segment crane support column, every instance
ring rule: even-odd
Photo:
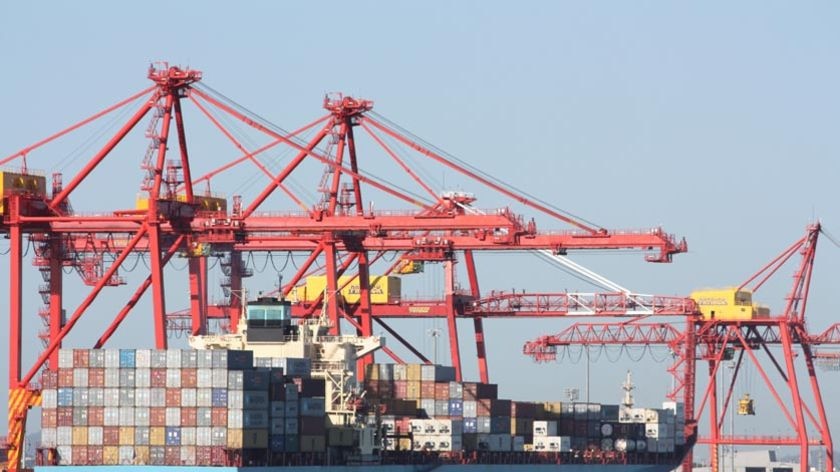
[[[339,308],[340,297],[337,280],[338,275],[336,264],[336,243],[331,236],[324,242],[324,249],[326,269],[327,287],[327,293],[324,299],[324,303],[326,303],[327,314],[330,324],[329,331],[330,335],[339,335],[341,331],[340,329]]]
[[[10,265],[9,282],[10,286],[9,297],[9,384],[10,388],[16,387],[20,384],[21,374],[22,324],[22,229],[18,220],[20,208],[20,197],[10,194],[8,201],[10,220],[9,226],[10,249],[9,253]]]
[[[64,319],[63,312],[63,276],[62,263],[64,259],[63,249],[61,243],[61,237],[58,235],[51,235],[50,243],[50,292],[49,307],[50,311],[49,316],[49,337],[50,341],[57,338],[63,326]],[[56,351],[50,356],[48,367],[52,370],[58,369],[58,352]]]
[[[482,383],[489,383],[489,373],[486,355],[486,342],[484,334],[482,317],[477,316],[473,318],[478,366],[479,378]],[[476,299],[480,299],[480,290],[474,258],[472,250],[464,250],[465,260],[470,285],[471,295]]]
[[[793,401],[796,419],[797,438],[799,442],[800,452],[800,472],[808,472],[809,468],[809,462],[808,453],[809,449],[807,427],[803,412],[803,408],[794,362],[794,355],[789,322],[784,320],[779,323],[782,344],[787,370],[787,379]]]
[[[720,472],[719,444],[720,438],[720,430],[718,422],[717,372],[716,365],[717,362],[714,358],[709,361],[709,390],[710,394],[709,401],[709,415],[710,419],[709,423],[711,440],[710,445],[710,460],[712,472]]]
[[[358,253],[357,265],[358,263],[358,274],[360,290],[360,304],[359,308],[360,328],[358,331],[359,335],[364,337],[373,336],[370,294],[370,276],[369,263],[367,251],[362,251]],[[374,359],[374,353],[368,353],[357,360],[357,376],[362,383],[365,379],[365,374],[367,365],[372,364]]]
[[[190,255],[189,260],[190,300],[191,332],[193,336],[206,334],[207,324],[207,266],[206,257]]]
[[[450,259],[443,262],[445,275],[445,299],[449,341],[451,358],[452,364],[455,370],[456,381],[462,381],[462,374],[457,325],[455,301],[455,261]]]

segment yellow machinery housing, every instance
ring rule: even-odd
[[[748,320],[756,318],[765,318],[769,316],[769,308],[752,302],[752,291],[730,287],[731,288],[700,290],[694,292],[689,296],[698,304],[704,320]]]
[[[401,298],[401,279],[395,276],[373,275],[369,277],[371,304],[383,304],[398,303]],[[305,284],[296,287],[295,292],[298,301],[310,302],[315,300],[324,293],[327,287],[327,277],[323,276],[310,276],[306,278]],[[346,284],[340,291],[344,302],[354,304],[360,302],[360,286],[358,277],[342,276],[337,283],[339,287]]]
[[[227,200],[223,197],[200,195],[194,195],[194,201],[197,206],[195,211],[202,212],[217,212],[226,213],[227,209]],[[148,197],[144,196],[138,195],[136,199],[136,204],[135,208],[138,210],[148,210]],[[177,195],[175,200],[183,203],[187,201],[186,195],[180,194]]]
[[[17,172],[4,171],[0,171],[0,194],[4,197],[13,194],[23,194],[46,197],[46,177],[39,175],[25,174]],[[5,209],[4,202],[0,198],[0,213],[4,213]]]
[[[738,415],[747,415],[751,416],[755,415],[754,401],[747,392],[745,393],[739,401],[738,406]]]

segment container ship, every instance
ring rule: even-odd
[[[557,401],[527,402],[499,398],[497,384],[455,381],[455,368],[429,364],[367,364],[363,382],[357,382],[357,359],[384,346],[383,337],[329,336],[326,317],[293,321],[289,301],[263,297],[248,303],[234,333],[190,337],[190,349],[64,349],[59,352],[58,369],[42,373],[41,439],[35,471],[117,470],[367,470],[400,471],[461,470],[667,471],[676,468],[692,445],[684,433],[683,404],[665,401],[659,409],[634,406],[628,376],[621,405]]]

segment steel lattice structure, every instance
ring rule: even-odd
[[[565,316],[577,314],[568,301],[607,315],[634,310],[640,298],[629,302],[623,294],[508,294],[497,292],[481,296],[474,251],[547,250],[559,255],[574,250],[632,249],[646,251],[651,262],[670,262],[673,255],[686,251],[686,244],[659,228],[637,231],[612,231],[588,225],[451,159],[371,113],[373,102],[339,95],[324,98],[325,115],[296,130],[284,132],[201,85],[201,72],[164,65],[149,67],[152,86],[0,161],[0,165],[24,164],[31,152],[142,98],[142,105],[66,184],[60,174],[53,175],[51,192],[16,192],[4,194],[2,232],[9,238],[9,468],[19,467],[27,410],[41,401],[36,376],[43,367],[57,367],[57,350],[104,289],[127,283],[118,271],[129,257],[141,253],[150,260],[149,273],[103,330],[94,347],[103,347],[143,296],[150,292],[155,348],[167,348],[167,329],[177,325],[195,335],[206,333],[209,320],[223,320],[226,327],[236,326],[242,306],[243,278],[251,275],[242,254],[273,251],[306,254],[306,261],[281,289],[285,294],[320,265],[327,278],[327,297],[295,305],[294,316],[311,316],[325,308],[334,333],[347,323],[362,336],[371,336],[376,322],[425,362],[429,361],[384,321],[387,317],[445,317],[449,330],[451,359],[461,379],[461,364],[456,318],[465,317],[473,319],[481,379],[489,381],[482,319],[505,316]],[[146,133],[149,144],[142,162],[144,205],[97,215],[76,214],[70,203],[74,191],[86,184],[90,175],[144,118],[150,118]],[[384,274],[406,261],[441,263],[446,274],[443,300],[412,301],[385,307],[370,304],[369,267],[388,252],[401,255]],[[554,222],[572,226],[573,230],[539,231],[536,224],[506,208],[478,214],[470,205],[474,199],[469,194],[436,192],[404,158],[407,153],[448,169]],[[36,246],[33,262],[46,281],[38,290],[46,302],[40,312],[46,326],[41,336],[46,346],[33,364],[23,368],[21,350],[28,345],[22,335],[24,246],[26,237]],[[193,105],[241,155],[198,177],[191,158],[182,106]],[[234,195],[231,208],[206,208],[208,196],[195,189],[242,163],[251,163],[269,181],[251,202]],[[361,170],[356,133],[361,131],[413,182],[422,198]],[[164,268],[174,256],[187,257],[190,309],[168,314]],[[325,168],[317,201],[308,201],[288,185],[289,178],[304,163],[317,163]],[[210,303],[208,295],[208,258],[222,254],[228,299],[222,304]],[[81,302],[64,317],[63,268],[72,267],[90,289]],[[360,279],[360,300],[357,304],[336,303],[341,274],[351,273]],[[363,196],[373,192],[401,202],[413,210],[376,211],[363,205]],[[683,300],[654,297],[643,302],[662,312],[681,314],[694,309]],[[221,116],[270,140],[260,147],[249,146],[225,125]],[[294,155],[273,171],[260,158],[265,152],[281,147]],[[279,191],[299,209],[280,213],[267,211],[267,199]],[[467,268],[469,290],[456,289],[455,264],[460,260]],[[359,363],[373,362],[370,355]]]
[[[557,350],[571,345],[600,346],[616,345],[667,346],[676,357],[668,371],[674,376],[676,388],[669,393],[669,398],[684,400],[686,417],[686,437],[692,442],[709,445],[713,470],[719,470],[719,449],[721,445],[786,445],[799,446],[802,472],[809,470],[808,460],[811,446],[825,450],[827,471],[833,467],[833,443],[814,363],[818,357],[813,346],[840,344],[840,325],[835,324],[820,334],[809,334],[805,324],[805,315],[818,238],[821,230],[819,223],[809,226],[806,234],[743,283],[739,289],[751,284],[755,292],[797,253],[802,257],[794,273],[793,286],[785,298],[785,309],[780,315],[746,320],[703,319],[698,313],[687,316],[685,330],[679,330],[668,323],[630,322],[600,324],[582,323],[576,324],[555,335],[543,336],[524,345],[524,352],[538,362],[556,360]],[[786,437],[722,435],[727,410],[734,404],[733,393],[738,374],[747,362],[755,368],[794,434]],[[716,378],[721,366],[737,352],[733,373],[729,385],[719,386]],[[702,393],[696,391],[696,365],[699,361],[708,365],[708,384]],[[701,438],[698,433],[698,425],[704,411],[708,411],[709,433]],[[809,383],[807,388],[800,387],[797,372],[804,367]],[[690,453],[684,461],[683,470],[691,471],[692,457]],[[768,370],[761,362],[759,356],[765,357],[773,367]],[[816,437],[809,437],[809,429],[816,431]],[[769,347],[776,347],[781,353],[774,353]],[[790,397],[786,402],[784,390]],[[803,390],[810,390],[808,397]]]

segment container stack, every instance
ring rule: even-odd
[[[42,447],[56,449],[59,465],[224,465],[227,457],[225,450],[265,450],[280,443],[284,451],[297,440],[285,441],[288,417],[298,418],[297,405],[298,384],[291,383],[281,367],[256,367],[251,351],[205,350],[155,350],[141,349],[101,350],[59,350],[59,370],[45,372],[42,381]],[[319,392],[322,399],[307,401],[310,428],[322,438],[324,421],[323,380],[319,391],[316,381],[307,378],[308,397],[316,397]],[[285,399],[294,396],[294,412],[288,416]],[[301,362],[276,361],[299,369]],[[292,437],[297,438],[297,424],[288,428]]]
[[[626,409],[617,405],[580,402],[518,402],[498,398],[497,385],[471,382],[454,382],[454,370],[446,367],[411,364],[404,365],[374,364],[368,367],[365,386],[368,397],[379,403],[387,413],[378,418],[385,433],[385,450],[443,451],[503,451],[564,452],[587,450],[669,453],[685,443],[682,403],[666,402],[661,409]],[[367,423],[372,426],[377,424],[377,416],[370,415]],[[451,432],[441,433],[439,425],[446,425]]]

